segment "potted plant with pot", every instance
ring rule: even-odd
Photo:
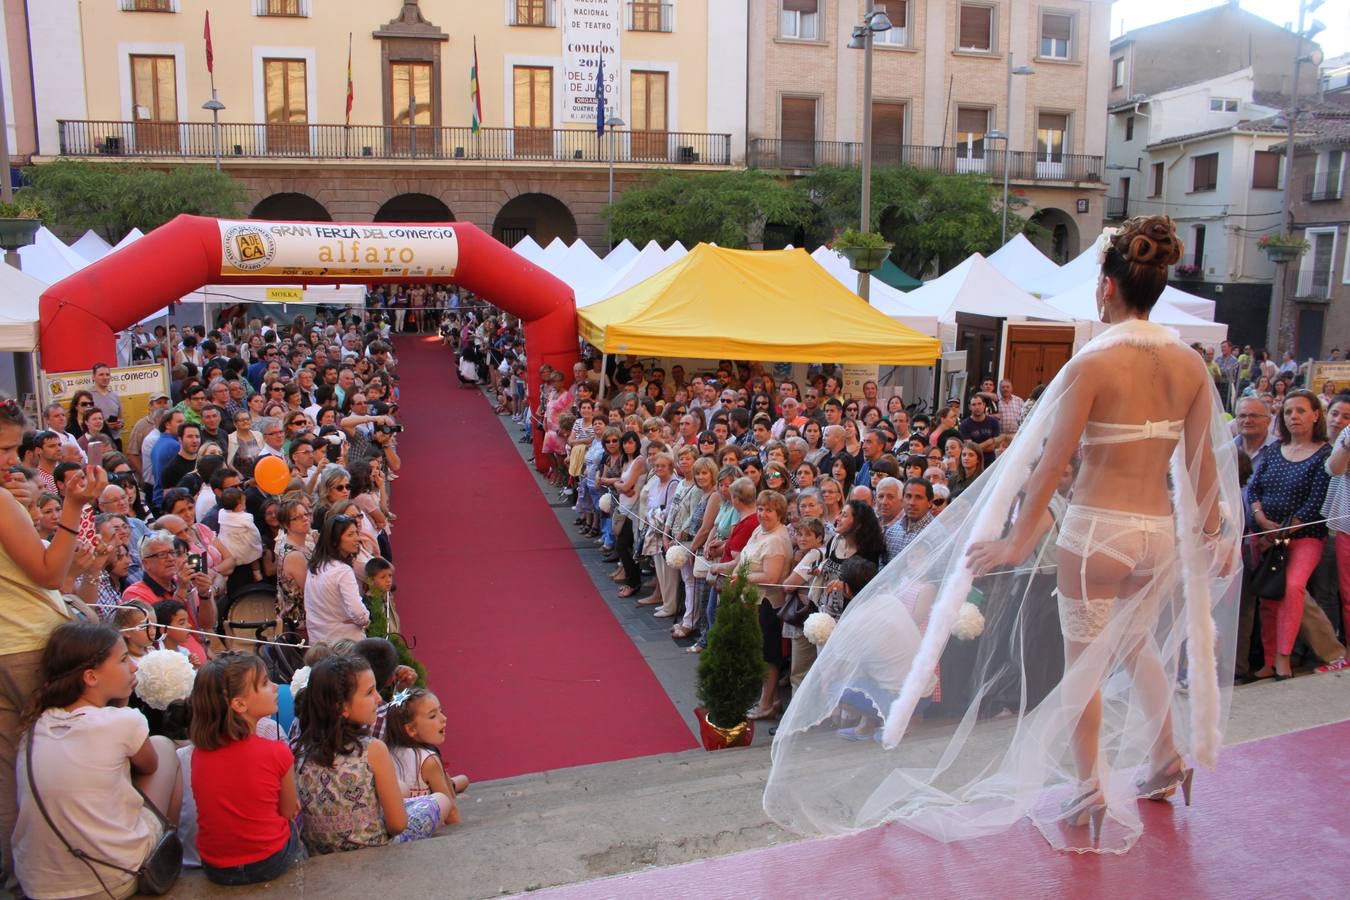
[[[738,746],[748,746],[753,742],[754,725],[745,715],[759,697],[764,674],[762,639],[758,618],[759,592],[746,576],[746,568],[743,564],[720,595],[714,625],[709,633],[707,647],[699,658],[697,673],[697,696],[703,705],[694,709],[704,747],[709,751]]]
[[[0,247],[11,252],[33,243],[45,211],[40,204],[23,199],[20,194],[12,203],[0,203]]]
[[[1281,233],[1263,235],[1258,241],[1258,248],[1265,252],[1268,258],[1274,263],[1285,263],[1300,257],[1310,249],[1310,242],[1300,237]]]
[[[883,235],[871,231],[864,232],[854,228],[849,228],[838,234],[830,246],[845,257],[854,271],[869,273],[881,267],[894,245],[885,239]]]

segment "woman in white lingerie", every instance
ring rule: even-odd
[[[1231,442],[1204,361],[1172,332],[1147,320],[1182,249],[1169,218],[1137,218],[1101,238],[1097,303],[1108,330],[1085,346],[1060,372],[1006,453],[879,575],[842,618],[779,727],[765,804],[773,819],[801,832],[841,832],[895,820],[944,841],[997,833],[1028,816],[1057,850],[1127,851],[1142,830],[1136,801],[1168,798],[1180,787],[1189,803],[1193,774],[1184,753],[1213,766],[1219,745],[1226,698],[1216,679],[1232,656],[1236,603],[1230,603],[1241,522]],[[972,639],[962,607],[999,582],[983,576],[1032,566],[1046,508],[1067,463],[1079,451],[1082,462],[1058,536],[1056,596],[1025,594],[984,598],[985,603],[1013,604],[1018,659],[1063,652],[1066,674],[1041,703],[1023,701],[1012,719],[991,720],[981,700],[994,683],[1006,684],[1010,672],[979,669],[970,659],[1007,659],[1007,654],[945,653],[950,638]],[[860,686],[887,715],[882,746],[840,765],[848,779],[814,774],[813,755],[824,753],[818,725],[836,712],[839,692]],[[937,664],[942,665],[943,708],[910,722]],[[1062,643],[1029,625],[1041,603],[1058,603]],[[875,652],[880,628],[890,628],[887,654]],[[1189,663],[1190,697],[1175,689]],[[905,666],[903,687],[893,689],[896,666]]]

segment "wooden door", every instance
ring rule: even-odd
[[[130,59],[132,69],[133,109],[137,152],[152,151],[175,154],[179,153],[176,70],[176,62],[174,56],[133,55]]]
[[[428,62],[395,61],[390,63],[391,109],[392,113],[391,150],[393,156],[426,156],[435,154],[435,133],[433,113],[436,102],[436,93],[433,76],[433,65]]]
[[[1039,385],[1048,384],[1068,361],[1072,354],[1073,340],[1073,326],[1045,326],[1013,325],[1008,328],[1008,360],[1003,376],[1013,381],[1013,392],[1024,399]]]
[[[801,168],[811,168],[815,166],[816,136],[816,102],[815,98],[783,97],[781,101],[780,126],[781,150],[781,164],[786,167]]]
[[[306,61],[302,59],[268,59],[263,60],[266,104],[268,152],[272,154],[305,154],[309,153]]]
[[[552,81],[553,71],[550,67],[515,66],[513,72],[514,110],[514,158],[549,158],[553,157],[552,106]]]
[[[635,71],[631,73],[630,94],[630,105],[632,116],[632,132],[630,136],[630,150],[633,160],[664,160],[668,158],[668,110],[667,106],[668,88],[668,73],[652,71]]]

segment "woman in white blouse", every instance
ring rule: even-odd
[[[311,643],[343,639],[360,640],[365,637],[365,627],[369,622],[369,613],[362,600],[356,576],[351,564],[361,547],[359,523],[353,518],[345,515],[332,515],[327,518],[310,560],[304,591],[304,605],[308,638]]]

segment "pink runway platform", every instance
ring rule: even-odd
[[[995,837],[946,845],[894,824],[842,838],[815,839],[541,892],[554,898],[753,898],[968,897],[1161,898],[1329,898],[1350,896],[1350,721],[1239,745],[1224,751],[1216,772],[1197,771],[1192,808],[1183,807],[1179,793],[1174,803],[1144,803],[1144,833],[1133,849],[1123,856],[1065,853],[1052,850],[1029,821]]]

